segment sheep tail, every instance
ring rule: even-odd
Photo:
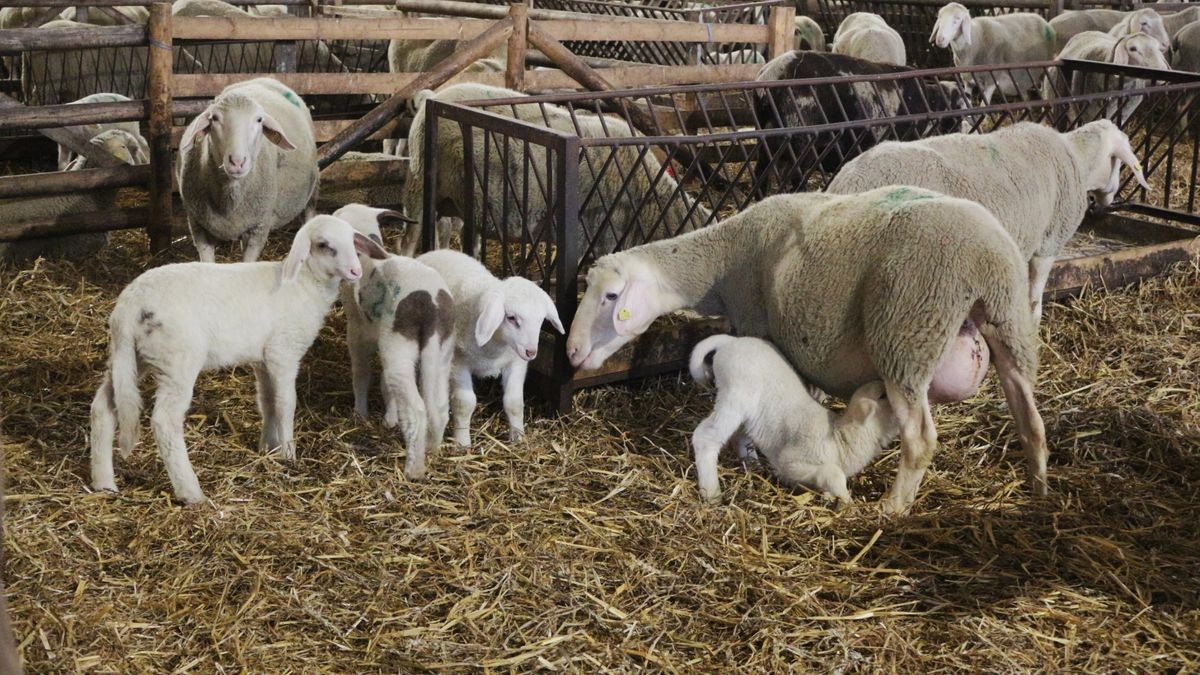
[[[119,451],[122,458],[128,458],[136,445],[139,434],[139,419],[141,408],[141,401],[138,386],[138,369],[135,338],[127,323],[123,321],[113,321],[109,369],[111,376],[113,402],[116,408],[119,433]]]
[[[1018,368],[1031,382],[1035,382],[1038,369],[1038,332],[1028,300],[1027,279],[1019,274],[1005,290],[1003,284],[996,284],[995,289],[1002,292],[983,294],[982,300],[971,313],[976,322],[989,325],[992,335],[1011,352]]]
[[[692,351],[689,363],[689,372],[696,383],[702,386],[710,386],[712,381],[712,357],[717,350],[736,339],[731,335],[719,334],[708,337],[697,344]]]

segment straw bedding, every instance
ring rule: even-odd
[[[935,460],[912,516],[888,522],[873,509],[896,467],[894,452],[851,483],[856,507],[837,513],[819,496],[778,486],[766,472],[743,469],[732,455],[722,458],[723,506],[699,506],[689,453],[689,433],[710,408],[711,395],[674,376],[586,392],[574,413],[556,420],[534,404],[527,443],[510,446],[497,404],[479,416],[478,446],[468,453],[446,447],[433,458],[428,482],[407,483],[397,440],[379,427],[354,422],[342,319],[333,317],[300,371],[297,425],[300,459],[294,467],[258,453],[253,377],[247,369],[202,376],[187,427],[191,456],[212,505],[175,507],[147,427],[132,461],[118,463],[119,496],[88,494],[87,409],[105,359],[106,317],[119,288],[150,262],[140,235],[128,233],[87,263],[41,262],[34,270],[2,270],[0,387],[9,486],[5,574],[23,656],[32,672],[415,672],[423,669],[745,671],[1190,671],[1200,664],[1200,266],[1122,292],[1096,293],[1047,309],[1040,398],[1052,444],[1049,499],[1033,499],[1024,488],[1022,455],[994,380],[973,400],[935,411],[945,447]],[[280,258],[287,243],[276,238],[270,255]],[[170,259],[189,257],[188,245],[179,244]]]

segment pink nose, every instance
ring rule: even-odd
[[[525,349],[525,355],[528,359],[532,359],[536,357],[537,353],[537,349]]]
[[[227,158],[227,165],[232,169],[239,171],[244,171],[248,163],[248,156],[236,156],[231,154]]]
[[[353,268],[349,270],[349,275],[351,279],[357,279],[361,277],[362,273],[361,268]]]

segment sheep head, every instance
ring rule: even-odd
[[[291,248],[283,264],[282,282],[294,282],[299,276],[301,269],[306,266],[320,280],[335,279],[356,282],[362,277],[362,266],[358,257],[359,253],[381,260],[388,257],[387,252],[373,240],[356,231],[348,222],[332,216],[320,215],[310,220],[297,232]]]
[[[251,173],[264,138],[284,150],[292,150],[296,148],[287,137],[279,123],[254,100],[238,92],[230,92],[221,95],[186,129],[180,144],[180,154],[186,154],[198,140],[208,139],[210,160],[218,165],[228,177],[235,179],[243,178]]]
[[[971,18],[968,8],[959,3],[953,2],[941,7],[929,41],[939,48],[945,48],[960,40],[964,46],[972,45]]]
[[[560,334],[565,332],[553,301],[547,293],[530,280],[519,277],[511,277],[500,282],[499,286],[485,293],[481,300],[475,328],[476,343],[481,346],[497,339],[510,348],[523,360],[530,361],[536,357],[540,340],[540,332],[543,321],[548,321]]]

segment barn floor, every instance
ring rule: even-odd
[[[688,435],[712,401],[678,376],[586,392],[574,414],[555,420],[534,404],[527,443],[510,446],[496,403],[483,413],[472,452],[442,448],[423,484],[402,478],[403,453],[381,428],[353,422],[341,318],[335,314],[302,368],[297,428],[301,458],[295,467],[258,454],[253,378],[247,369],[202,377],[186,431],[200,480],[213,502],[197,509],[174,506],[148,431],[131,461],[118,463],[119,496],[88,494],[87,410],[104,361],[106,316],[120,287],[148,264],[141,235],[125,234],[87,263],[43,262],[34,269],[0,271],[2,429],[9,484],[5,578],[23,656],[32,672],[352,672],[483,669],[745,671],[1190,671],[1200,662],[1200,266],[1120,292],[1090,294],[1046,311],[1040,400],[1051,442],[1051,497],[1034,500],[1024,488],[1022,456],[994,380],[974,400],[935,411],[945,448],[935,461],[911,516],[888,522],[873,508],[896,467],[894,452],[852,482],[856,507],[839,514],[817,496],[786,488],[723,457],[724,505],[709,509],[698,505]],[[171,260],[191,257],[187,242],[176,244]]]

